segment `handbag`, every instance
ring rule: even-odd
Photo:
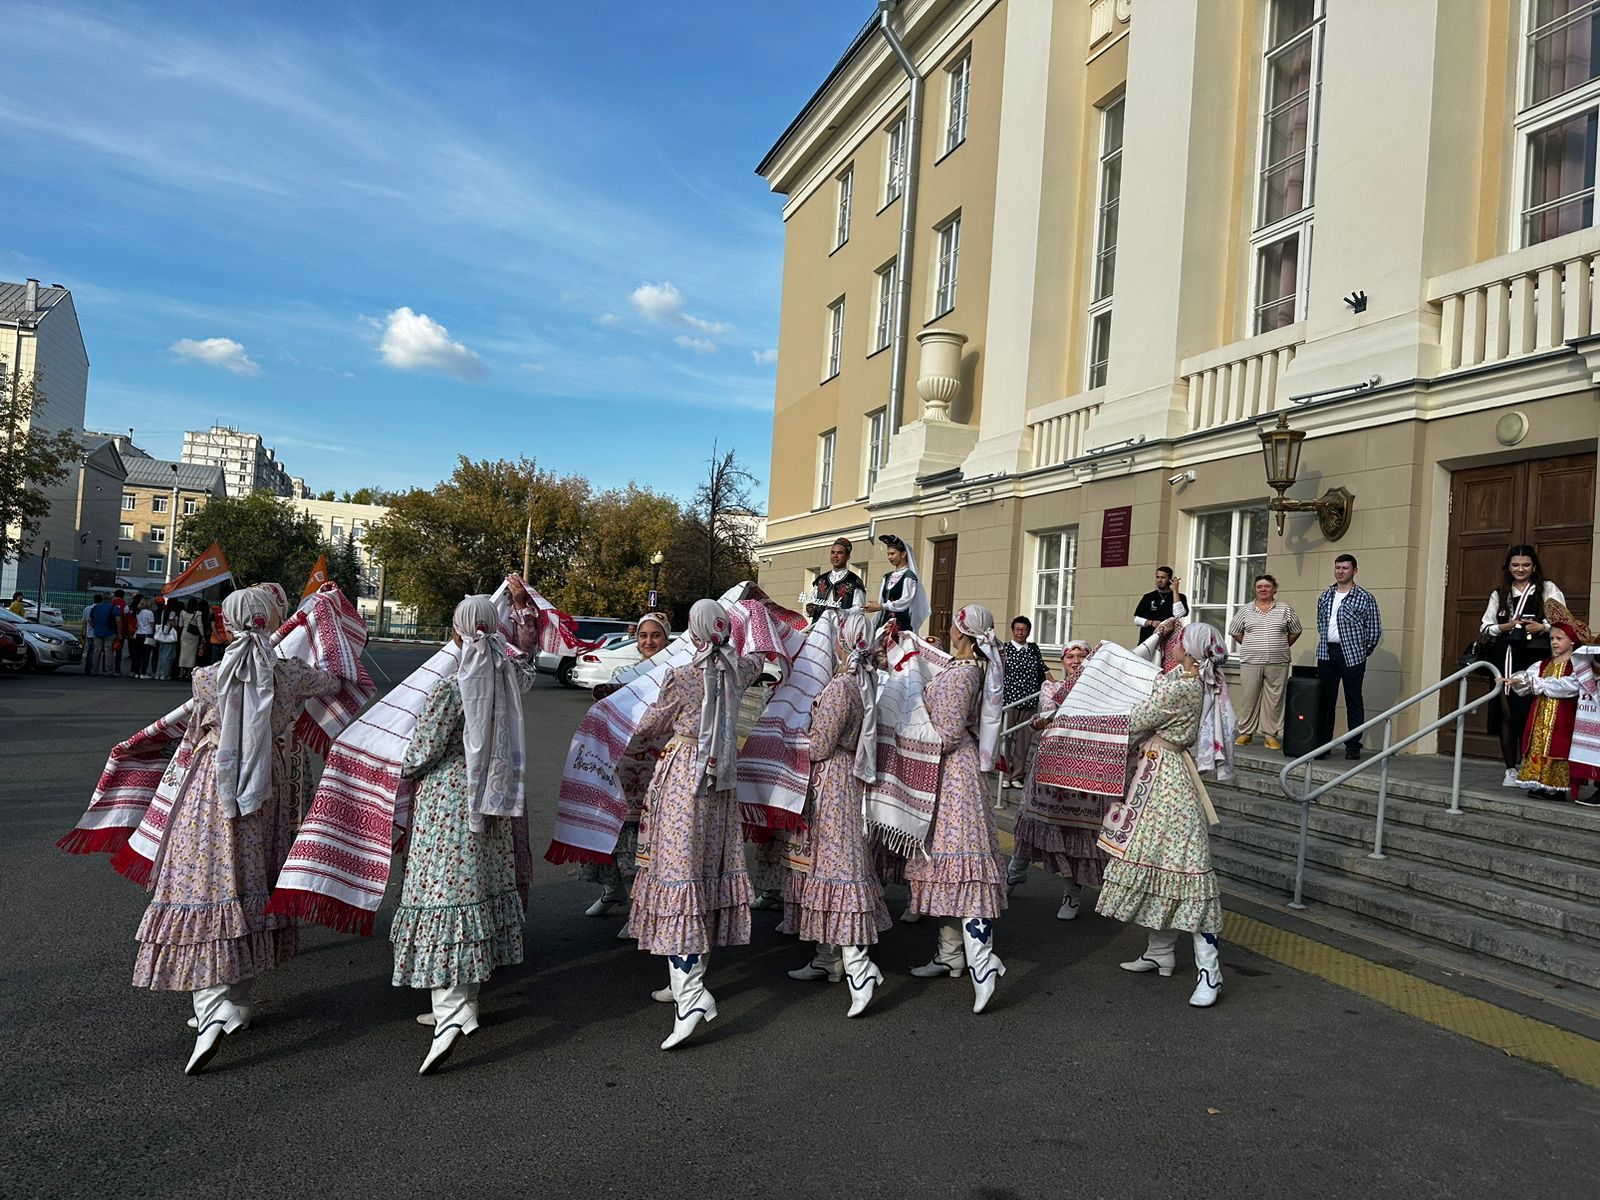
[[[1502,657],[1501,653],[1502,647],[1498,636],[1487,638],[1481,636],[1468,644],[1459,657],[1458,666],[1466,667],[1478,662],[1493,662]]]

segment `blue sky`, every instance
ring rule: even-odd
[[[19,9],[6,23],[5,86],[0,89],[0,191],[9,201],[0,277],[60,282],[74,291],[91,360],[87,426],[135,430],[138,443],[157,456],[177,456],[183,430],[222,422],[262,432],[312,488],[428,486],[449,473],[456,456],[533,458],[608,488],[628,481],[687,496],[714,438],[736,449],[765,486],[782,260],[781,202],[752,171],[873,10],[869,1],[519,4],[277,3],[52,4]]]

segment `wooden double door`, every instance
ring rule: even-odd
[[[953,606],[955,587],[957,538],[952,537],[932,542],[932,559],[929,583],[930,616],[927,629],[923,633],[927,636],[936,637],[941,645],[946,644],[953,617]]]
[[[1563,591],[1569,608],[1581,619],[1590,619],[1590,585],[1597,454],[1587,453],[1460,470],[1452,473],[1448,570],[1445,591],[1445,641],[1442,649],[1441,678],[1455,672],[1463,649],[1476,637],[1490,592],[1500,588],[1506,550],[1515,543],[1535,546],[1545,576]],[[1499,743],[1487,734],[1485,710],[1481,709],[1467,720],[1464,751],[1476,757],[1499,757]],[[1440,731],[1440,752],[1454,752],[1454,724]],[[1454,688],[1440,695],[1440,714],[1454,709],[1458,694]],[[1489,685],[1473,681],[1468,696],[1481,696]]]

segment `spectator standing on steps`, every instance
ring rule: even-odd
[[[1155,589],[1141,597],[1136,607],[1133,623],[1139,630],[1139,642],[1143,642],[1153,635],[1161,624],[1170,619],[1182,619],[1188,616],[1188,598],[1179,592],[1173,568],[1169,566],[1159,566],[1155,574]]]
[[[1227,632],[1238,648],[1241,667],[1242,698],[1238,707],[1238,745],[1249,745],[1257,732],[1262,733],[1268,750],[1280,750],[1283,733],[1285,685],[1289,674],[1290,648],[1303,632],[1301,621],[1291,607],[1276,599],[1277,581],[1271,574],[1261,574],[1254,579],[1254,602],[1237,612]]]
[[[1333,562],[1334,583],[1318,597],[1318,634],[1317,661],[1319,684],[1319,712],[1318,743],[1325,744],[1333,738],[1334,708],[1341,683],[1344,687],[1348,729],[1355,729],[1365,722],[1363,687],[1366,662],[1381,640],[1382,630],[1378,605],[1372,594],[1354,582],[1359,567],[1355,556],[1341,553]],[[1346,758],[1360,758],[1360,737],[1345,744]]]
[[[1566,603],[1562,589],[1544,577],[1535,546],[1525,544],[1510,545],[1503,563],[1501,587],[1491,593],[1480,624],[1480,638],[1494,641],[1495,653],[1493,660],[1507,679],[1550,657],[1550,616],[1546,605]],[[1524,785],[1518,778],[1522,738],[1536,699],[1531,693],[1521,694],[1503,686],[1501,696],[1487,706],[1487,731],[1499,739],[1505,769],[1504,786],[1518,788]]]

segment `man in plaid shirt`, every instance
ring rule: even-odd
[[[1319,744],[1325,744],[1333,738],[1335,705],[1341,681],[1344,685],[1348,729],[1355,729],[1366,721],[1362,692],[1366,662],[1380,642],[1382,631],[1378,605],[1373,595],[1353,582],[1359,566],[1353,554],[1340,554],[1334,561],[1334,583],[1320,595],[1317,608],[1318,630],[1317,662],[1319,682]],[[1360,758],[1359,737],[1345,744],[1346,758]]]

